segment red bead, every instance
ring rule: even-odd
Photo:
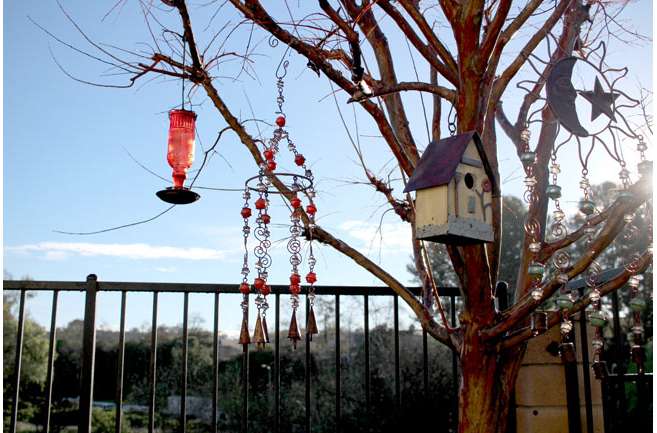
[[[285,126],[286,122],[286,118],[283,116],[278,116],[275,121],[277,126],[281,127],[281,128]]]
[[[264,151],[263,154],[266,160],[273,160],[274,158],[274,153],[272,150],[268,149]]]
[[[259,210],[267,208],[266,207],[266,201],[264,198],[260,198],[256,200],[255,205],[256,209],[260,209]]]
[[[271,293],[271,288],[269,285],[265,284],[260,291],[261,294],[265,296]]]
[[[256,278],[254,281],[254,285],[256,289],[260,291],[264,287],[265,283],[265,281],[261,278]]]
[[[297,209],[297,208],[301,207],[301,201],[298,197],[294,197],[290,202],[293,208]]]
[[[252,214],[252,212],[250,208],[248,207],[243,207],[241,211],[241,216],[246,219],[247,218],[249,218]]]
[[[297,164],[295,165],[302,166],[305,162],[305,157],[301,154],[297,154],[295,157],[294,162]]]
[[[269,224],[271,219],[271,217],[267,214],[263,214],[262,213],[261,218],[264,224]]]
[[[298,295],[300,292],[300,286],[297,284],[291,284],[290,286],[290,290],[291,294],[296,295]]]
[[[269,160],[267,163],[268,170],[270,171],[274,171],[276,169],[277,165],[275,161],[273,160]]]
[[[249,294],[250,290],[250,287],[248,283],[243,282],[243,283],[240,284],[240,288],[239,289],[242,294]]]
[[[310,284],[314,284],[317,280],[316,274],[313,272],[309,272],[306,276],[306,281]]]
[[[291,274],[290,278],[290,282],[293,286],[295,284],[297,285],[301,282],[301,278],[299,274],[293,273],[295,274]]]
[[[315,215],[317,209],[315,205],[311,203],[306,208],[306,212],[311,215]]]

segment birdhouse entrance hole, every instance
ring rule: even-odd
[[[468,189],[472,189],[474,185],[474,178],[471,173],[467,173],[464,178],[464,180],[465,184]]]

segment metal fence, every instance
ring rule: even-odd
[[[50,418],[52,405],[54,360],[56,348],[56,324],[59,293],[69,291],[85,292],[85,299],[78,429],[80,433],[91,433],[96,335],[96,305],[98,292],[121,292],[120,322],[115,395],[115,432],[120,433],[122,427],[123,381],[125,347],[125,327],[127,292],[153,293],[148,379],[148,433],[155,431],[155,402],[158,336],[158,296],[162,293],[183,293],[182,356],[180,411],[180,431],[185,433],[187,422],[188,341],[189,335],[189,293],[214,294],[213,363],[212,432],[217,432],[219,393],[218,387],[219,367],[219,303],[221,294],[239,294],[237,285],[222,284],[196,284],[109,282],[98,281],[95,275],[89,275],[86,282],[4,281],[4,290],[19,290],[18,323],[11,402],[4,402],[11,406],[9,433],[15,433],[17,424],[26,298],[26,291],[52,291],[52,301],[44,407],[43,431],[47,433],[51,430]],[[612,293],[612,319],[614,349],[608,355],[609,373],[601,378],[604,424],[604,432],[619,433],[628,420],[626,384],[636,384],[636,423],[640,426],[644,420],[650,421],[652,410],[652,374],[641,370],[636,373],[628,373],[629,348],[621,326],[621,310],[617,293]],[[383,287],[347,286],[334,287],[318,287],[318,296],[334,298],[335,304],[335,424],[337,433],[341,431],[342,411],[340,329],[340,296],[355,296],[363,299],[363,323],[365,364],[363,382],[365,397],[364,415],[369,414],[371,405],[370,335],[370,297],[387,297],[393,299],[394,373],[394,401],[397,408],[401,406],[401,389],[399,323],[399,298],[391,289]],[[587,350],[583,350],[581,367],[576,363],[564,363],[568,415],[569,433],[582,433],[580,403],[583,398],[586,433],[594,432],[592,389],[589,372],[592,366]],[[288,286],[276,285],[271,287],[276,319],[274,325],[272,382],[273,388],[273,432],[281,431],[280,324],[280,297],[288,292]],[[241,384],[241,432],[247,432],[249,423],[249,347],[245,346],[242,353]],[[311,348],[310,337],[307,333],[305,339],[304,410],[304,431],[311,432]],[[429,395],[429,362],[428,337],[426,331],[422,331],[422,383],[424,395]],[[439,288],[440,295],[449,298],[451,324],[456,326],[456,301],[459,294],[458,288]],[[505,309],[512,294],[507,293],[506,284],[497,284],[498,308]],[[452,354],[451,371],[452,389],[457,389],[458,376],[456,355]],[[588,346],[587,321],[580,321],[579,333],[583,348]],[[580,280],[568,284],[572,289],[583,290],[584,282]],[[512,407],[509,431],[515,431],[515,415]],[[450,421],[452,430],[456,431],[458,420],[455,415]],[[613,278],[617,270],[605,272],[603,278]],[[454,394],[452,412],[457,413],[457,400]],[[408,289],[416,295],[420,295],[420,287]],[[306,314],[310,305],[306,297]],[[578,386],[581,373],[583,387]]]
[[[148,433],[155,431],[155,402],[157,361],[158,295],[162,293],[184,293],[182,333],[182,358],[180,415],[180,431],[185,433],[187,422],[188,340],[189,334],[189,293],[214,293],[212,432],[217,433],[219,394],[218,386],[219,364],[219,304],[221,294],[238,294],[238,285],[112,282],[99,281],[93,273],[83,282],[19,281],[4,280],[4,290],[20,290],[18,309],[18,326],[12,386],[11,407],[9,433],[16,433],[20,392],[20,376],[25,318],[26,291],[52,291],[52,302],[47,371],[45,391],[43,431],[47,433],[51,430],[50,418],[52,406],[53,374],[56,345],[56,329],[58,294],[64,291],[85,291],[85,300],[78,433],[91,433],[96,335],[97,292],[121,292],[120,322],[115,403],[116,410],[115,432],[120,433],[122,428],[123,382],[125,342],[126,296],[128,292],[147,292],[153,295],[150,347],[148,406]],[[371,396],[369,297],[393,297],[394,355],[394,399],[397,408],[401,406],[401,387],[399,329],[399,297],[388,287],[342,286],[338,287],[318,286],[317,296],[332,296],[335,301],[335,414],[336,431],[341,431],[341,407],[340,308],[340,296],[357,296],[363,299],[365,370],[364,374],[365,416],[370,412]],[[274,399],[274,432],[280,432],[281,409],[280,352],[280,296],[288,292],[288,286],[276,285],[271,287],[276,319],[274,325],[272,384]],[[241,388],[242,405],[241,432],[248,432],[249,419],[249,347],[245,345],[242,353]],[[305,371],[304,430],[311,433],[311,350],[310,335],[305,335]],[[423,391],[428,395],[429,387],[428,335],[422,330]],[[449,298],[452,325],[456,324],[456,297],[460,295],[458,288],[439,288],[439,294]],[[451,375],[455,390],[458,378],[456,354],[452,354]],[[408,290],[419,296],[421,288],[415,287]],[[458,421],[455,415],[451,421],[455,432]],[[306,296],[306,314],[310,305]],[[454,414],[457,408],[457,401],[454,397]]]

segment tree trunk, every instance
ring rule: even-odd
[[[514,349],[512,353],[506,351],[501,353],[488,346],[484,346],[475,332],[466,331],[464,348],[460,358],[462,372],[459,393],[459,433],[506,433],[509,416],[510,401],[517,377],[520,364],[524,353],[524,349]],[[468,336],[472,344],[467,343]]]

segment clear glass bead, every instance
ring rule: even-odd
[[[589,293],[589,297],[590,301],[595,303],[599,301],[600,299],[600,293],[598,289],[594,289]]]
[[[644,141],[640,141],[637,145],[637,150],[640,152],[644,152],[646,151],[648,147],[646,143]]]
[[[520,134],[520,138],[522,142],[528,143],[531,138],[531,131],[528,129],[523,129]]]
[[[553,216],[555,220],[560,221],[564,219],[565,218],[565,214],[562,210],[558,209],[553,212]]]
[[[251,195],[250,191],[246,190],[245,192],[244,190],[243,196],[242,194],[243,199],[248,200],[250,199]]]
[[[559,174],[561,172],[559,164],[552,164],[550,167],[550,173],[551,173],[555,175]]]
[[[295,144],[291,142],[289,143],[288,144],[288,148],[290,151],[294,151],[295,149]]]
[[[528,245],[529,252],[535,253],[539,252],[541,248],[541,244],[537,242],[533,242]]]
[[[537,183],[537,181],[535,177],[533,176],[527,176],[524,181],[525,185],[529,188],[533,188]]]
[[[591,187],[590,186],[589,180],[587,178],[583,178],[579,183],[580,188],[583,190],[586,190]]]
[[[632,214],[625,214],[624,217],[624,221],[627,223],[631,223],[633,221],[634,217],[634,215]]]
[[[636,289],[639,286],[640,282],[639,278],[636,277],[638,276],[631,276],[628,281],[628,285],[632,288]]]
[[[569,278],[567,274],[565,273],[561,273],[557,275],[557,281],[561,284],[566,284],[569,280]]]
[[[601,339],[595,338],[592,341],[592,347],[596,352],[600,352],[603,348],[604,347],[604,343]]]
[[[619,176],[621,179],[625,179],[629,178],[629,174],[630,174],[628,169],[626,168],[624,168],[619,172]]]
[[[560,325],[560,332],[563,334],[567,334],[571,332],[573,328],[573,325],[571,321],[566,319],[567,320],[563,320]]]
[[[536,288],[531,291],[531,297],[536,301],[540,300],[542,298],[543,294],[543,290],[540,288]]]

